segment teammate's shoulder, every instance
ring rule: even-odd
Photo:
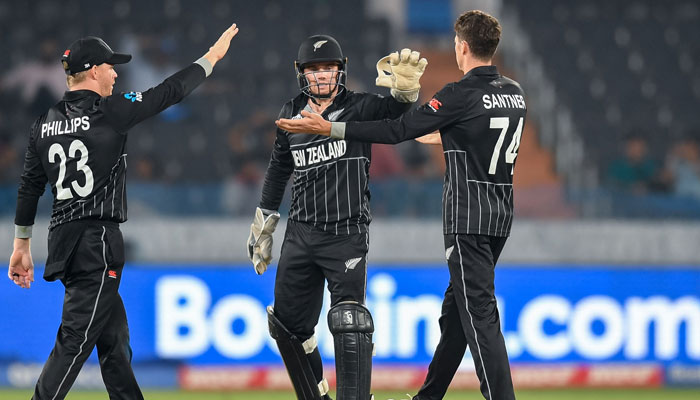
[[[50,107],[43,113],[33,120],[31,127],[34,128],[40,126],[48,120],[51,121],[55,119],[62,119],[59,110],[65,108],[65,101],[66,100],[62,99]]]
[[[295,109],[300,109],[303,101],[301,93],[300,95],[290,99],[283,104],[280,110],[279,114],[279,118],[289,118]]]
[[[50,109],[45,112],[32,121],[31,125],[30,126],[30,134],[33,134],[40,131],[40,127],[46,120],[51,109]]]
[[[511,78],[503,75],[501,75],[499,79],[501,83],[502,81],[503,86],[507,85],[511,85],[516,87],[520,90],[522,91],[522,87],[519,82],[518,82]]]
[[[298,95],[290,99],[283,105],[283,109],[290,107],[293,108],[302,108],[307,104],[308,96],[302,93],[299,93]]]
[[[299,95],[289,99],[283,104],[282,109],[294,108],[303,107],[306,103],[306,98],[303,94],[299,94]]]
[[[450,91],[458,90],[460,86],[460,82],[462,81],[457,81],[455,82],[450,82],[444,85],[443,90]]]
[[[438,93],[438,95],[443,96],[451,96],[457,94],[461,92],[465,89],[461,83],[463,81],[458,81],[456,82],[451,82],[446,84],[442,87]]]

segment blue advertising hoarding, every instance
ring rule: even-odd
[[[508,351],[513,363],[617,363],[621,362],[700,365],[700,268],[622,268],[550,266],[504,266],[497,269],[496,289]],[[168,266],[128,265],[124,271],[120,292],[127,308],[135,363],[162,362],[195,365],[264,365],[281,363],[275,347],[268,334],[265,308],[273,301],[274,268],[259,277],[250,267],[234,268],[227,266]],[[376,321],[374,364],[428,364],[439,337],[438,320],[443,293],[450,278],[444,265],[404,266],[371,266],[368,274],[367,301]],[[0,294],[3,328],[0,332],[0,362],[43,363],[51,350],[60,319],[63,291],[61,283],[48,283],[37,279],[31,290],[21,290],[8,282]],[[319,348],[325,360],[332,360],[333,344],[325,323],[327,299],[317,329]]]

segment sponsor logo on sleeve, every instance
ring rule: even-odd
[[[135,92],[131,91],[133,92],[125,93],[124,96],[125,98],[133,103],[134,102],[142,102],[142,93],[140,92]]]
[[[434,111],[432,112],[437,112],[442,105],[442,103],[438,100],[436,98],[432,98],[428,103],[428,107]]]

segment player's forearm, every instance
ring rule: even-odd
[[[18,191],[18,195],[15,219],[15,245],[18,239],[28,239],[32,237],[32,232],[38,204],[39,196],[24,191],[22,185]]]
[[[177,103],[189,94],[204,81],[207,76],[206,68],[201,64],[207,64],[200,59],[191,65],[181,70],[167,78],[164,82],[154,88],[153,90],[162,92],[162,96],[155,96],[155,100],[159,98],[163,100],[157,112],[159,112],[171,105]]]
[[[415,99],[411,100],[409,98],[400,96],[398,97],[394,95],[394,91],[392,89],[392,97],[388,99],[387,110],[385,118],[394,119],[409,111],[414,103],[417,99],[417,90],[416,93]]]
[[[283,198],[289,178],[291,175],[292,169],[286,169],[278,167],[271,163],[266,173],[262,189],[261,200],[259,204],[260,208],[270,210],[278,210]]]
[[[424,135],[420,130],[409,128],[405,122],[400,119],[398,120],[370,121],[362,122],[336,122],[332,123],[331,132],[331,137],[336,138],[371,143],[394,144],[409,140]]]
[[[43,192],[43,187],[40,189],[37,187],[23,183],[20,187],[18,191],[15,219],[15,225],[22,227],[31,227],[34,223],[39,199]],[[31,236],[31,231],[28,232]]]
[[[29,253],[30,251],[31,238],[19,238],[15,237],[13,244],[13,251],[18,252],[22,252]]]
[[[286,181],[283,183],[278,181],[266,180],[262,190],[261,200],[258,206],[262,209],[275,211],[279,210],[279,207],[282,201],[286,187]]]

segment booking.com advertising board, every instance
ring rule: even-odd
[[[651,364],[666,368],[679,365],[700,369],[700,268],[615,268],[576,266],[504,266],[497,269],[496,290],[508,352],[513,365]],[[280,364],[280,357],[268,333],[266,307],[273,302],[274,268],[259,277],[247,266],[240,268],[201,265],[173,266],[126,265],[120,289],[128,314],[135,365],[166,363],[172,365],[254,367]],[[442,298],[450,277],[444,265],[374,266],[368,270],[367,303],[373,314],[376,328],[374,336],[376,354],[373,361],[375,367],[402,365],[426,367],[440,336],[438,322]],[[4,324],[0,334],[0,363],[43,363],[51,349],[60,319],[63,285],[37,279],[31,290],[21,290],[8,282],[0,294]],[[317,330],[320,351],[327,363],[332,365],[333,343],[326,322],[327,297]]]

